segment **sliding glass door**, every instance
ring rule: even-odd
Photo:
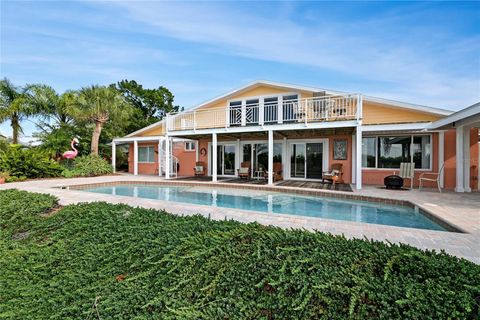
[[[213,169],[213,160],[210,164],[211,173],[215,169],[218,175],[224,175],[231,176],[235,175],[235,168],[236,148],[234,144],[222,144],[217,146],[217,167]]]
[[[321,179],[323,170],[323,143],[290,143],[290,178],[309,179]]]

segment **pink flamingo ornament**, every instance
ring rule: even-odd
[[[78,150],[74,146],[79,144],[79,142],[77,138],[73,138],[73,139],[71,142],[71,147],[73,150],[73,151],[71,150],[64,152],[62,156],[66,159],[74,159],[78,154]]]

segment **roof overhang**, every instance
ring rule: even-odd
[[[440,129],[451,128],[460,126],[465,125],[470,125],[476,123],[480,123],[480,102],[472,105],[466,108],[452,114],[442,119],[436,121],[430,124],[426,129]]]

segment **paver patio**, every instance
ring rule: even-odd
[[[200,214],[217,220],[232,219],[246,223],[255,221],[267,225],[271,225],[286,228],[301,228],[337,234],[343,234],[347,237],[365,238],[383,241],[387,240],[393,243],[405,243],[423,249],[444,250],[448,253],[480,264],[480,193],[458,193],[423,190],[404,191],[386,190],[371,186],[367,186],[359,191],[355,190],[353,194],[363,196],[370,196],[384,199],[409,201],[432,214],[466,232],[461,233],[437,231],[397,227],[348,221],[344,221],[289,215],[283,215],[226,208],[220,208],[208,206],[128,197],[85,192],[80,190],[72,190],[58,188],[64,186],[120,182],[166,182],[163,178],[152,176],[117,175],[87,178],[59,179],[38,180],[5,184],[0,185],[0,189],[15,188],[27,191],[52,194],[58,197],[62,206],[81,202],[104,201],[112,203],[120,203],[148,208],[163,209],[173,214],[182,215]],[[289,187],[273,187],[260,185],[254,187],[268,191],[275,190],[282,192],[293,192],[299,188]],[[195,184],[213,186],[226,186],[225,183],[200,182],[196,181]],[[181,181],[169,180],[168,183],[176,184],[185,183]],[[322,190],[323,193],[339,193],[339,191]],[[235,183],[228,186],[235,187]]]

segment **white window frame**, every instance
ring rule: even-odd
[[[155,146],[139,146],[138,149],[138,153],[139,163],[155,163]],[[140,150],[142,149],[146,149],[147,151],[147,155],[146,157],[147,161],[140,161]],[[151,151],[153,154],[153,161],[148,161],[148,160],[150,157],[150,149],[153,151]]]
[[[186,152],[191,152],[196,151],[196,143],[192,141],[186,141],[184,145],[184,148]],[[190,145],[190,147],[186,147],[189,145]]]
[[[397,134],[393,133],[391,134],[369,135],[365,135],[361,138],[375,138],[375,167],[364,167],[362,162],[361,166],[363,170],[375,170],[388,171],[397,170],[400,168],[378,168],[378,154],[379,150],[378,145],[378,138],[381,137],[409,136],[410,136],[410,149],[413,145],[413,138],[419,136],[430,136],[431,154],[429,164],[429,168],[425,169],[426,168],[414,168],[415,171],[424,171],[428,172],[433,170],[433,161],[434,153],[433,146],[434,148],[433,138],[433,134],[418,134],[404,133],[406,134],[399,133]],[[411,149],[410,151],[411,155],[410,156],[410,162],[413,163],[413,154]]]

